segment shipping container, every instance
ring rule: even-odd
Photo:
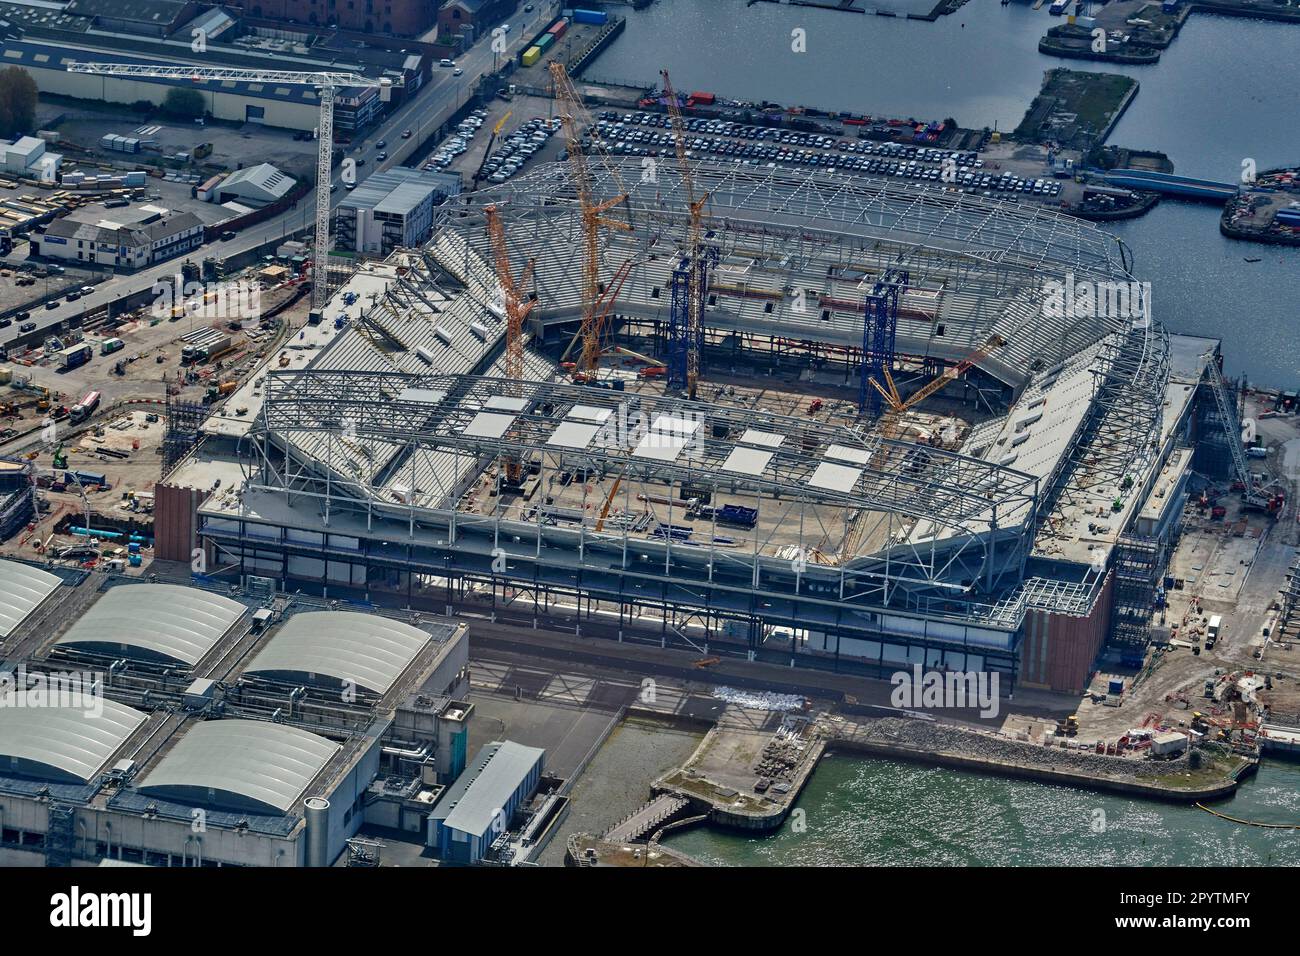
[[[608,14],[604,11],[600,11],[584,9],[574,9],[573,14],[573,22],[577,24],[584,24],[605,25],[608,21]]]
[[[541,55],[541,50],[534,46],[524,52],[520,61],[524,67],[529,67],[536,64]]]
[[[548,33],[541,36],[535,43],[535,48],[544,53],[555,41],[554,35]]]
[[[549,28],[548,33],[554,35],[557,39],[562,38],[568,27],[568,23],[567,19],[562,18],[558,20]]]
[[[102,474],[82,471],[67,471],[65,474],[65,484],[74,488],[78,481],[83,487],[93,485],[103,488],[108,486],[108,482],[106,476]]]

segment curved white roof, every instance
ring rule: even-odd
[[[243,719],[202,721],[190,729],[136,787],[140,792],[171,799],[234,807],[260,813],[286,813],[339,748],[339,744],[293,726]]]
[[[0,773],[9,772],[66,782],[88,783],[100,772],[114,754],[146,719],[148,715],[108,699],[94,699],[71,694],[63,705],[34,707],[0,706]]]
[[[0,560],[0,639],[6,637],[60,585],[61,579],[45,571],[14,561]]]
[[[322,678],[340,684],[347,683],[381,694],[386,692],[431,638],[427,632],[404,623],[369,614],[350,612],[311,612],[296,614],[287,619],[276,635],[245,668],[246,674],[262,674],[274,678],[317,683]]]
[[[244,606],[225,597],[189,587],[165,584],[134,584],[112,587],[56,642],[56,646],[76,646],[92,651],[148,660],[159,660],[194,666],[233,627],[245,611]]]

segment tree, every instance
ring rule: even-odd
[[[30,133],[34,128],[38,93],[36,83],[25,69],[12,66],[0,71],[0,136],[10,137]]]
[[[163,112],[174,117],[183,118],[197,118],[203,116],[205,109],[205,102],[201,93],[197,90],[186,88],[173,88],[168,91],[162,107]]]

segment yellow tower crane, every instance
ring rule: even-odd
[[[618,194],[601,202],[594,197],[590,170],[582,146],[582,132],[593,124],[563,63],[556,61],[549,65],[562,122],[566,133],[568,158],[573,170],[574,181],[582,213],[584,247],[582,297],[582,350],[576,371],[581,376],[593,378],[601,351],[602,324],[599,311],[600,285],[599,239],[601,227],[613,230],[630,231],[632,227],[626,222],[606,217],[604,213],[627,200],[628,196],[616,171],[607,166],[618,188]]]

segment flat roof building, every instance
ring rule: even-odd
[[[398,247],[413,248],[427,240],[432,230],[433,210],[448,198],[459,194],[459,177],[433,171],[398,167],[372,174],[339,202],[335,212],[335,233],[337,246],[342,249],[386,256]]]

